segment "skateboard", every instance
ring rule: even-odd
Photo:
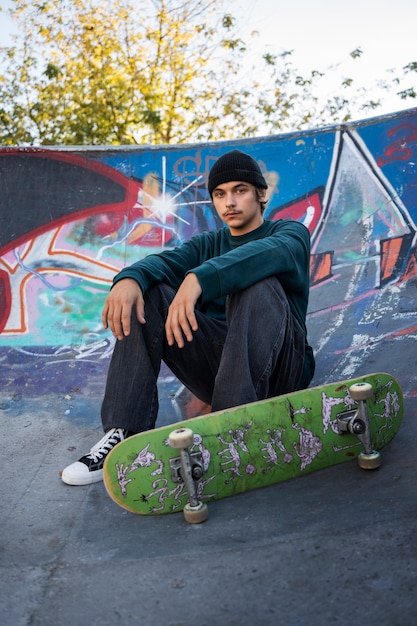
[[[207,519],[209,502],[297,477],[333,465],[357,458],[362,469],[375,469],[381,465],[380,449],[390,442],[399,429],[403,415],[403,396],[398,381],[387,373],[374,373],[360,378],[319,386],[197,417],[135,435],[118,444],[107,456],[104,466],[104,485],[111,498],[121,507],[137,514],[154,515],[183,511],[186,522],[199,523]]]

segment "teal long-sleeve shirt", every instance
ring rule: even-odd
[[[233,236],[227,227],[214,231],[199,233],[176,248],[148,256],[121,271],[114,279],[114,283],[125,278],[131,278],[137,281],[144,294],[153,285],[163,282],[177,290],[187,274],[193,272],[198,278],[202,291],[197,308],[209,316],[225,320],[225,300],[227,295],[237,292],[271,276],[276,276],[285,290],[291,310],[306,333],[306,320],[309,291],[310,238],[308,229],[302,223],[292,220],[278,220],[276,221],[265,221],[256,229],[244,235]],[[314,370],[314,362],[312,350],[306,342],[305,379],[309,382]]]

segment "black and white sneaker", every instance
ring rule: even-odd
[[[77,486],[91,484],[103,480],[103,467],[106,456],[114,447],[128,436],[128,431],[120,428],[111,428],[99,442],[92,447],[89,453],[67,467],[62,471],[61,476],[64,483]]]

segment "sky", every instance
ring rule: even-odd
[[[258,30],[272,48],[293,48],[306,65],[310,61],[328,63],[334,57],[341,58],[359,46],[372,57],[372,62],[377,65],[389,65],[394,59],[401,62],[417,56],[416,30],[417,4],[414,0],[352,0],[348,2],[332,0],[233,0],[229,3],[232,9],[240,7],[246,16],[251,29]]]
[[[242,26],[242,39],[248,42],[251,31],[256,31],[260,34],[250,42],[259,49],[275,54],[288,50],[293,50],[293,65],[303,72],[313,69],[324,71],[331,65],[340,64],[340,75],[352,77],[363,86],[373,83],[376,79],[388,78],[387,69],[401,68],[411,61],[417,61],[417,0],[309,0],[231,0],[225,3],[226,7]],[[392,96],[384,96],[384,106],[378,109],[376,115],[417,106],[417,101],[402,101]],[[0,16],[0,46],[9,43],[10,23],[3,12]],[[348,54],[359,46],[363,51],[362,59],[355,63]],[[410,86],[417,88],[417,72],[410,75]],[[10,5],[10,0],[0,0],[0,6],[4,8]]]
[[[417,61],[417,0],[411,0],[310,0],[231,0],[230,7],[232,15],[246,16],[246,32],[259,31],[259,41],[271,54],[293,49],[293,64],[303,72],[314,69],[323,71],[332,64],[340,64],[340,72],[344,77],[349,76],[359,81],[361,86],[366,86],[377,79],[388,78],[387,69],[401,68],[412,61]],[[402,101],[397,97],[384,96],[384,106],[377,110],[379,115],[417,106],[414,100]],[[360,47],[364,53],[359,62],[351,59],[350,52]],[[414,72],[409,83],[417,89],[417,73]]]

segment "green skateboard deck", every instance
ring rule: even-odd
[[[153,515],[182,511],[186,505],[190,492],[182,478],[181,451],[169,445],[170,432],[190,428],[193,434],[189,448],[192,464],[197,464],[193,482],[199,501],[205,503],[294,478],[317,470],[362,456],[364,451],[363,440],[345,427],[351,417],[358,414],[359,405],[367,407],[369,435],[373,451],[378,451],[391,441],[399,429],[403,414],[403,396],[399,385],[395,378],[385,373],[376,373],[359,378],[304,390],[194,418],[132,436],[116,446],[109,454],[104,465],[104,484],[109,495],[121,507],[138,514]],[[350,389],[352,385],[360,388],[363,383],[367,386],[369,399],[363,402]],[[373,459],[380,454],[373,452],[365,457],[370,459],[369,468],[379,466]],[[359,419],[353,427],[354,432],[360,431],[363,420]]]

